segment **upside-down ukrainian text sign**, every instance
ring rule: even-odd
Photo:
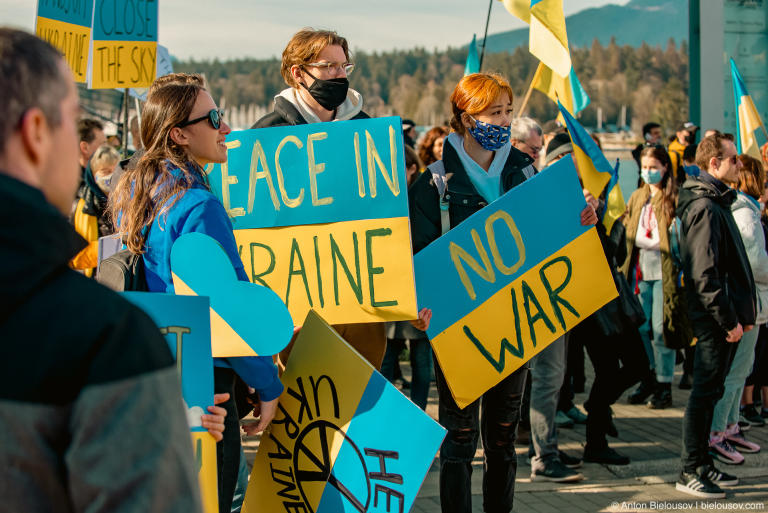
[[[427,333],[455,400],[460,407],[465,407],[518,368],[552,342],[616,296],[616,289],[595,228],[581,226],[579,215],[585,204],[572,159],[564,158],[484,208],[418,253],[414,258],[419,306],[432,309],[433,315]]]
[[[445,434],[444,429],[403,395],[354,350],[314,311],[310,311],[294,346],[282,379],[285,389],[279,401],[278,411],[268,431],[262,435],[245,498],[243,512],[326,513],[409,512]]]
[[[252,282],[268,286],[283,299],[294,319],[303,319],[310,309],[315,309],[330,323],[348,323],[417,318],[401,124],[400,119],[394,117],[238,131],[227,136],[228,163],[206,168],[211,185],[231,217],[242,260]]]

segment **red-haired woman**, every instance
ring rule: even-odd
[[[454,131],[445,139],[442,162],[446,176],[450,176],[445,197],[449,204],[450,229],[455,226],[537,172],[531,158],[509,144],[513,93],[506,79],[499,74],[479,74],[464,76],[451,95],[453,115],[451,126]],[[481,429],[485,460],[483,484],[484,511],[507,512],[512,510],[516,467],[514,443],[522,396],[528,371],[527,365],[508,376],[464,409],[459,408],[451,394],[437,359],[435,363],[439,401],[439,421],[448,431],[440,453],[440,491],[442,512],[472,512],[470,482],[472,463]],[[431,172],[422,174],[409,190],[410,213],[414,250],[418,252],[440,236],[444,231],[441,220],[440,193]],[[594,209],[588,205],[582,213],[582,224],[594,224],[597,219]]]

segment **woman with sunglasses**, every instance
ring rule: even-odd
[[[285,82],[289,87],[274,97],[274,111],[258,121],[252,128],[261,128],[275,126],[296,125],[309,123],[368,118],[367,114],[362,111],[363,103],[362,95],[349,87],[348,77],[354,69],[354,64],[350,62],[349,50],[347,40],[333,31],[305,28],[296,33],[288,43],[282,54],[281,73]]]
[[[129,250],[143,256],[147,286],[150,292],[174,292],[170,263],[171,249],[176,239],[186,233],[199,232],[211,236],[225,249],[240,280],[248,281],[239,257],[229,217],[219,200],[210,192],[203,168],[210,163],[224,163],[227,159],[225,139],[230,130],[199,75],[176,74],[164,77],[151,88],[142,113],[141,134],[145,152],[134,168],[125,172],[110,199],[113,218],[117,220],[117,228]],[[261,419],[254,431],[263,431],[274,416],[282,389],[272,357],[214,358],[215,393],[230,393],[230,399],[221,405],[227,410],[223,442],[217,445],[220,513],[229,513],[237,476],[240,457],[240,441],[234,387],[236,374],[259,394]]]

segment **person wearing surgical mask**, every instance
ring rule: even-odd
[[[274,110],[256,122],[251,128],[262,128],[276,126],[286,126],[322,122],[370,118],[363,110],[363,96],[358,92],[349,88],[349,76],[355,67],[351,59],[347,40],[333,31],[305,28],[296,33],[288,43],[282,54],[281,73],[285,82],[289,86],[274,97]]]
[[[672,406],[671,386],[676,360],[676,350],[670,347],[685,347],[690,341],[690,327],[678,330],[669,328],[688,325],[684,307],[680,307],[681,295],[676,282],[679,270],[670,250],[670,224],[674,221],[677,193],[677,184],[673,174],[669,155],[661,145],[644,148],[640,155],[641,168],[640,173],[644,185],[633,193],[628,203],[624,221],[627,231],[627,259],[622,268],[630,283],[636,284],[646,319],[640,330],[651,367],[655,372],[655,382],[651,378],[643,381],[628,399],[631,404],[641,404],[650,398],[646,405],[652,409],[663,409]]]

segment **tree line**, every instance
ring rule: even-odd
[[[589,48],[571,48],[573,66],[592,102],[581,114],[581,122],[587,126],[595,126],[597,122],[597,106],[602,109],[604,122],[616,123],[622,105],[626,106],[634,130],[649,120],[657,121],[668,130],[688,118],[688,48],[684,41],[678,46],[671,37],[665,48],[643,45],[639,47],[618,46],[613,38],[605,47],[595,40]],[[423,48],[382,52],[355,51],[352,58],[357,67],[350,79],[351,87],[361,92],[365,100],[364,109],[373,116],[397,115],[413,119],[418,125],[444,124],[450,117],[449,95],[463,74],[467,48],[452,48],[429,51]],[[174,61],[175,71],[204,73],[215,98],[225,100],[228,106],[254,104],[269,107],[274,96],[286,87],[281,75],[279,59],[198,60]],[[498,71],[508,78],[515,93],[515,109],[519,108],[539,61],[522,46],[512,52],[486,54],[482,71]],[[541,93],[533,91],[525,113],[543,122],[556,116],[556,106]]]

